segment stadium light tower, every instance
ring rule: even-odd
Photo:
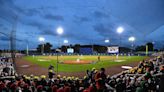
[[[154,52],[155,42],[155,41],[152,42],[153,46],[153,50]]]
[[[110,42],[109,39],[107,39],[103,42],[108,43]]]
[[[68,44],[68,40],[64,40],[63,42],[64,44]]]
[[[131,42],[134,42],[135,41],[135,37],[131,36],[131,38],[130,36],[128,40]]]
[[[62,35],[64,31],[62,27],[58,27],[57,29],[57,33],[58,35]]]
[[[105,39],[104,41],[107,45],[106,47],[108,50],[108,43],[111,41],[109,39]]]
[[[45,38],[43,37],[39,37],[39,41],[40,41],[42,45],[41,50],[42,56],[44,53],[44,44]]]
[[[121,48],[121,35],[124,31],[124,28],[120,26],[121,27],[116,28],[118,29],[116,30],[119,35],[120,41],[119,45],[120,45]]]
[[[129,36],[129,40],[128,38],[129,42],[133,43],[131,45],[133,50],[134,45],[134,41],[137,39],[133,36],[131,36],[130,38]]]
[[[122,34],[124,30],[124,28],[122,27],[118,27],[117,29],[117,33],[120,34]]]
[[[26,54],[28,57],[29,53],[29,42],[27,38],[26,40]]]
[[[43,37],[39,37],[39,41],[42,42],[46,41],[45,40],[45,38]]]
[[[64,32],[63,28],[62,27],[58,27],[56,30],[56,31],[58,35],[58,46],[60,46],[59,36],[63,34]],[[57,71],[57,76],[58,74],[58,65],[59,61],[58,56],[60,50],[58,51],[57,52],[57,65],[56,63]]]

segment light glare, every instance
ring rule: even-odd
[[[124,31],[124,28],[122,27],[118,27],[117,29],[117,33],[120,34]]]
[[[64,43],[67,44],[68,42],[68,40],[64,40]]]
[[[135,40],[135,37],[131,36],[131,38],[130,36],[128,40],[132,42],[136,41]]]
[[[45,38],[43,37],[39,37],[39,41],[42,42],[46,41],[45,40]]]
[[[61,27],[57,28],[57,34],[61,35],[62,33],[63,35],[63,29],[64,28]]]
[[[107,39],[103,42],[108,43],[109,43],[109,40]]]

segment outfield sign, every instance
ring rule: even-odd
[[[117,46],[113,46],[109,47],[106,48],[108,48],[107,51],[109,53],[119,53],[119,47]]]
[[[68,48],[67,51],[67,53],[74,53],[74,49],[72,48]]]

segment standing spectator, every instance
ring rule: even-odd
[[[55,74],[52,69],[50,71],[49,69],[48,76],[49,74],[49,79],[52,79],[53,78]]]
[[[52,65],[50,65],[48,69],[50,70],[54,70],[54,66]]]

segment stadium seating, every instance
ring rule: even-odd
[[[54,71],[50,70],[49,73],[53,75],[49,78],[48,77],[44,75],[38,76],[33,75],[29,76],[23,75],[18,75],[16,74],[12,63],[10,62],[2,61],[1,59],[0,64],[0,76],[1,74],[0,81],[0,92],[116,92],[163,92],[164,90],[162,86],[164,81],[164,68],[163,64],[164,59],[163,55],[159,54],[157,54],[159,55],[148,61],[142,61],[135,67],[129,70],[125,71],[113,76],[106,75],[104,67],[99,70],[98,71],[95,67],[91,70],[87,70],[86,76],[83,77],[85,78],[80,78],[72,76],[72,77],[68,76],[64,76],[62,77],[59,75],[53,76],[55,75]],[[10,68],[11,69],[6,69],[6,67]]]

